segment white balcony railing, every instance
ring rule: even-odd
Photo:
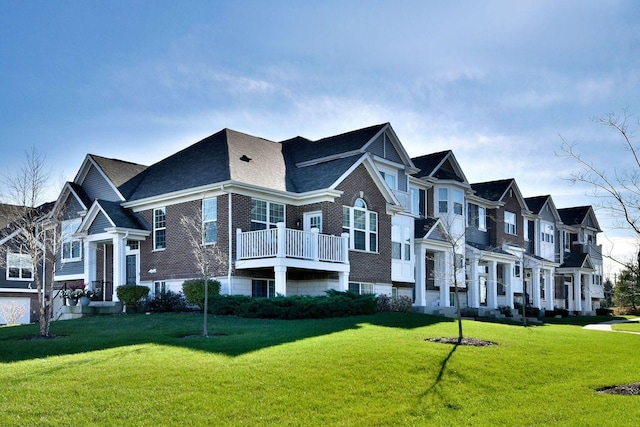
[[[401,205],[407,212],[411,212],[412,210],[410,193],[402,191],[393,189],[393,194],[394,194]]]
[[[284,223],[278,223],[276,228],[271,229],[243,232],[238,228],[236,232],[237,239],[236,254],[238,260],[265,258],[292,258],[316,261],[342,263],[348,263],[348,235],[335,236],[320,234],[316,228],[309,232],[285,228]]]

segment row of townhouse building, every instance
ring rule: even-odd
[[[489,310],[519,302],[543,309],[563,308],[584,314],[595,310],[603,296],[601,251],[596,240],[600,228],[591,206],[557,209],[551,196],[523,197],[514,179],[470,184],[451,150],[410,158],[389,122],[313,141],[299,136],[279,143],[228,129],[224,129],[150,166],[88,154],[73,181],[66,183],[53,209],[64,213],[60,254],[52,273],[57,287],[84,281],[105,301],[116,300],[115,289],[122,284],[147,285],[153,294],[167,290],[180,291],[183,281],[198,276],[189,237],[181,218],[196,217],[206,229],[203,245],[217,245],[225,260],[217,274],[223,293],[268,297],[279,295],[322,295],[328,289],[411,297],[417,311],[442,313],[454,306],[454,285],[461,291],[461,306]],[[0,277],[0,292],[6,297],[32,293],[32,273],[15,270],[13,256]]]

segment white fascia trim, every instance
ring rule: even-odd
[[[115,227],[115,223],[112,220],[107,214],[97,200],[95,200],[91,207],[85,216],[82,220],[80,225],[76,233],[79,234],[88,231],[90,225],[97,217],[101,211],[108,220],[111,225]]]
[[[3,245],[10,240],[11,240],[15,237],[20,233],[21,233],[23,229],[21,228],[19,228],[4,238],[0,240],[0,246]]]
[[[151,231],[145,230],[134,229],[115,227],[107,228],[106,227],[105,231],[110,234],[122,234],[126,235],[129,240],[143,240],[150,235],[151,235]]]
[[[418,247],[423,247],[429,249],[437,250],[441,252],[450,252],[454,249],[446,242],[437,240],[432,240],[424,238],[422,239],[415,239],[415,245]]]
[[[474,194],[467,194],[466,197],[467,201],[486,208],[489,209],[496,209],[501,207],[505,205],[505,203],[500,201],[496,202],[485,199]]]
[[[342,195],[342,191],[336,190],[334,188],[324,189],[302,193],[293,193],[285,191],[272,189],[233,181],[227,181],[213,185],[208,185],[156,196],[144,199],[123,203],[122,207],[131,209],[135,212],[139,212],[145,210],[198,200],[205,198],[218,196],[231,193],[264,199],[271,201],[276,201],[295,206],[301,206],[313,203],[326,202],[332,202]]]
[[[401,205],[382,177],[379,172],[369,153],[365,153],[342,175],[329,187],[333,190],[362,164],[364,165],[376,185],[384,197],[386,202],[393,205]]]
[[[84,279],[84,275],[82,272],[81,274],[65,275],[54,275],[54,281],[57,282],[62,281],[77,280]]]
[[[89,170],[89,166],[93,165],[109,185],[111,188],[120,199],[122,201],[126,200],[117,188],[95,161],[91,155],[92,154],[87,154],[86,158],[74,180],[74,183],[81,185],[80,181],[84,181]]]
[[[68,197],[71,193],[85,211],[89,208],[87,207],[78,195],[71,186],[69,182],[66,182],[62,189],[58,198],[51,211],[52,212],[59,212],[61,206]]]
[[[363,150],[359,149],[328,156],[327,156],[311,160],[298,163],[295,166],[300,168],[308,166],[311,166],[331,161],[349,157],[363,153]]]
[[[1,293],[37,293],[38,290],[35,288],[30,289],[18,288],[1,288],[0,286],[0,297],[2,297]]]
[[[409,174],[419,173],[420,169],[416,168],[408,154],[401,143],[397,135],[390,124],[391,123],[386,123],[386,125],[378,132],[362,147],[361,151],[365,152],[368,147],[380,136],[388,133],[389,139],[396,150],[400,155],[403,159],[404,162],[403,166]]]
[[[427,190],[433,187],[433,183],[432,182],[428,182],[422,179],[413,177],[414,176],[408,176],[409,180],[409,186],[411,186],[425,190]]]

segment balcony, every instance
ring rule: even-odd
[[[393,189],[393,193],[404,209],[408,212],[412,212],[411,199],[410,194],[407,192],[402,191]]]
[[[276,228],[244,232],[237,228],[236,233],[236,269],[283,266],[331,271],[349,271],[348,246],[348,235],[336,236],[321,234],[314,228],[310,232],[285,228],[284,223],[278,223]]]

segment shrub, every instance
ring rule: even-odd
[[[499,306],[498,308],[499,312],[507,317],[512,317],[513,315],[511,307],[507,306]]]
[[[361,295],[347,292],[333,291],[328,291],[326,296],[298,296],[267,298],[253,298],[245,296],[219,296],[212,298],[210,308],[212,313],[218,315],[234,315],[242,317],[281,319],[296,319],[337,317],[370,314],[374,314],[376,310],[376,299],[374,295]]]
[[[140,301],[148,296],[150,290],[148,287],[139,285],[123,285],[117,287],[116,292],[118,299],[124,303],[127,311],[136,312],[138,305]]]
[[[199,279],[183,281],[182,290],[185,298],[188,303],[199,307],[200,309],[204,308],[205,289],[204,288],[204,280]],[[221,285],[219,281],[210,279],[208,282],[208,291],[209,299],[211,302],[211,298],[219,295]]]
[[[155,295],[148,303],[148,311],[159,313],[164,312],[176,312],[185,310],[186,306],[186,302],[182,293],[175,293],[169,290],[168,291]]]
[[[377,312],[403,312],[405,313],[413,311],[413,302],[411,298],[406,296],[392,297],[386,294],[382,294],[377,297]]]

